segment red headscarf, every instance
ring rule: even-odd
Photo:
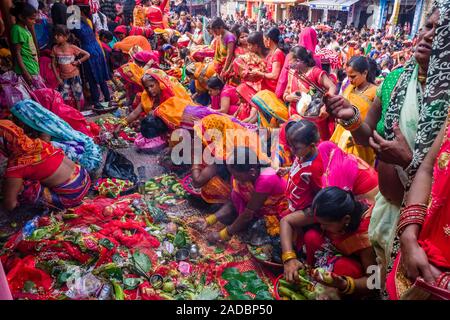
[[[316,56],[315,51],[316,53],[316,47],[318,43],[316,31],[312,28],[311,27],[307,27],[302,30],[302,31],[299,37],[299,45],[305,48],[311,52],[315,61],[317,66],[320,67],[321,63],[320,58]]]

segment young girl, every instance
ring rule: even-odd
[[[32,89],[46,88],[42,79],[39,75],[39,68],[37,48],[35,38],[32,34],[37,15],[37,10],[32,6],[26,3],[16,3],[13,9],[11,9],[11,13],[16,19],[16,23],[11,28],[11,40],[15,54],[14,69],[16,74],[20,75]]]
[[[73,45],[68,42],[69,32],[65,26],[56,26],[54,33],[56,44],[52,50],[52,68],[59,82],[64,101],[66,102],[71,100],[71,96],[73,96],[76,102],[77,109],[80,110],[83,106],[84,102],[82,81],[80,77],[79,68],[81,64],[89,59],[90,55],[89,53]]]
[[[232,185],[231,200],[225,204],[216,213],[209,216],[205,219],[208,225],[212,225],[218,221],[228,226],[218,232],[212,232],[207,237],[210,242],[216,242],[220,240],[229,240],[231,236],[239,232],[246,230],[254,218],[262,217],[266,215],[276,215],[284,210],[287,206],[284,193],[286,186],[285,180],[277,175],[275,170],[260,160],[256,153],[248,147],[236,147],[233,154],[227,160],[227,167],[232,176],[231,185]]]

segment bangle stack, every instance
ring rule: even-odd
[[[289,260],[296,259],[297,257],[296,253],[293,251],[289,251],[282,253],[282,260],[283,264],[289,261]]]
[[[125,127],[129,126],[128,125],[128,122],[126,118],[124,117],[119,120],[119,124]]]
[[[353,105],[353,109],[355,113],[353,117],[349,120],[339,120],[339,122],[346,130],[350,131],[354,131],[358,129],[362,124],[362,120],[359,109],[354,106]]]
[[[228,232],[227,228],[226,227],[220,231],[219,234],[221,239],[225,241],[229,240],[231,237]]]
[[[450,273],[448,272],[443,272],[436,280],[436,284],[439,288],[443,288],[444,289],[449,290],[450,278]]]
[[[413,204],[407,206],[401,210],[400,217],[397,228],[397,234],[400,236],[406,227],[411,224],[416,224],[423,225],[425,220],[425,216],[427,211],[427,205],[423,204]]]
[[[205,219],[208,225],[210,226],[215,224],[218,220],[216,215],[215,214],[211,214]]]
[[[355,281],[352,277],[346,276],[343,277],[346,279],[347,284],[345,289],[344,290],[340,290],[341,293],[346,295],[350,295],[354,293],[356,287],[355,282]]]

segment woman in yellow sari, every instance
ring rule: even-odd
[[[347,69],[347,74],[350,84],[344,91],[343,94],[344,98],[350,101],[352,105],[358,108],[363,121],[364,120],[376,95],[377,88],[374,84],[377,73],[377,67],[374,61],[361,56],[354,57],[349,61]],[[338,145],[343,150],[347,153],[352,154],[362,159],[372,166],[374,165],[375,158],[375,154],[372,148],[359,145],[353,139],[350,131],[346,130],[339,124],[338,124],[330,140]]]
[[[214,60],[216,67],[216,72],[223,78],[227,75],[230,70],[234,56],[234,51],[236,43],[236,39],[235,35],[228,31],[226,25],[222,19],[217,16],[211,23],[211,28],[216,38],[214,42],[215,52]]]

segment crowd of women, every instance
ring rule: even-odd
[[[3,182],[3,206],[10,212],[21,204],[45,205],[60,209],[79,205],[90,186],[89,173],[97,169],[101,161],[101,153],[94,141],[97,129],[65,101],[66,91],[79,92],[79,64],[89,84],[92,102],[99,102],[98,84],[106,101],[110,100],[108,85],[123,96],[121,104],[130,110],[115,129],[116,133],[133,123],[140,121],[141,134],[135,145],[140,148],[165,144],[175,129],[187,129],[189,134],[182,139],[200,139],[215,161],[207,161],[195,154],[183,155],[191,164],[192,183],[207,203],[219,205],[217,211],[198,222],[211,242],[228,241],[233,235],[245,233],[255,219],[270,215],[279,220],[285,278],[289,281],[297,280],[299,269],[311,266],[325,267],[331,274],[325,285],[337,288],[342,295],[360,298],[375,295],[380,292],[390,299],[450,296],[450,218],[446,185],[449,180],[448,80],[450,15],[448,0],[437,1],[413,42],[405,41],[402,30],[397,33],[349,28],[337,33],[322,25],[313,27],[301,22],[284,23],[279,27],[264,22],[262,31],[256,31],[253,23],[239,21],[230,27],[221,19],[189,18],[186,12],[168,16],[165,1],[154,0],[151,5],[144,1],[135,7],[133,19],[110,32],[104,29],[96,33],[91,19],[98,6],[81,4],[81,27],[69,33],[63,26],[54,27],[53,67],[63,95],[42,82],[31,32],[37,11],[25,4],[16,4],[12,11],[17,20],[11,29],[16,79],[27,83],[29,99],[19,99],[8,106],[13,120],[0,120],[1,151],[9,159]],[[80,40],[81,48],[68,43],[71,33]],[[219,222],[226,226],[219,232],[210,231],[209,227]],[[210,130],[220,133],[220,139],[211,137]],[[375,273],[378,285],[368,285]],[[57,72],[58,64],[70,64]]]

